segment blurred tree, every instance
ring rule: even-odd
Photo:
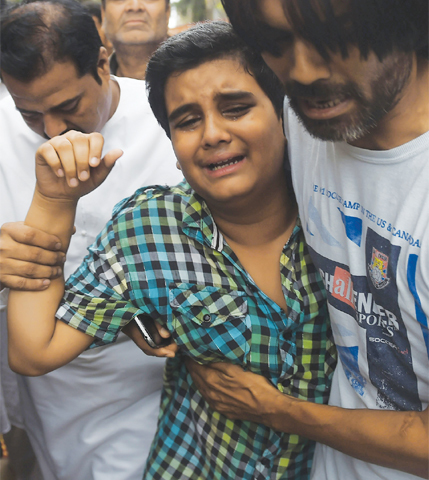
[[[226,19],[226,15],[221,4],[221,0],[179,0],[177,1],[172,1],[172,7],[175,8],[181,20],[181,23],[191,23],[199,21],[221,19]]]
[[[194,22],[202,21],[207,19],[207,10],[205,0],[180,0],[175,3],[178,12],[181,16],[189,19],[189,21]]]

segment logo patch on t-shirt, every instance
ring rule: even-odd
[[[385,287],[390,283],[390,279],[387,275],[388,265],[389,261],[389,257],[385,254],[373,247],[372,252],[371,262],[368,266],[369,275],[375,288],[380,289]]]

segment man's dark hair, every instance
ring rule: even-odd
[[[88,12],[92,17],[96,17],[100,23],[100,25],[102,21],[101,8],[101,4],[98,2],[94,0],[83,0],[81,2]]]
[[[428,57],[428,0],[282,0],[284,13],[296,33],[313,45],[325,59],[329,59],[330,53],[340,52],[345,59],[348,54],[347,46],[356,45],[365,59],[371,50],[377,55],[380,60],[393,51],[414,52],[421,56]],[[279,54],[278,47],[265,32],[258,8],[258,0],[221,0],[224,8],[232,24],[241,37],[251,46],[261,52],[265,51],[275,55]],[[344,2],[347,6],[337,17],[333,4]]]
[[[81,4],[73,0],[43,0],[34,2],[28,1],[24,2],[7,10],[2,16],[1,23],[1,52],[0,67],[1,71],[22,82],[29,82],[47,73],[54,63],[71,61],[75,64],[79,77],[91,73],[100,85],[101,81],[97,71],[101,42],[99,35],[92,18]]]
[[[170,4],[170,0],[165,0],[166,8],[166,9],[168,8]],[[101,5],[102,3],[103,8],[105,8],[106,0],[101,0]]]
[[[150,105],[155,116],[170,138],[170,132],[164,94],[166,82],[171,75],[180,73],[194,68],[208,61],[224,58],[232,58],[237,59],[248,73],[253,76],[272,103],[277,114],[280,118],[282,110],[284,94],[283,89],[279,81],[272,71],[268,68],[259,54],[247,46],[234,31],[231,25],[225,22],[218,21],[206,23],[201,23],[168,39],[158,48],[149,61],[146,72],[146,83]]]

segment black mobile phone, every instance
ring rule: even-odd
[[[172,339],[171,337],[165,338],[161,337],[158,332],[155,322],[150,316],[144,315],[136,315],[134,319],[144,339],[148,344],[152,348],[159,348],[167,346],[171,343]]]

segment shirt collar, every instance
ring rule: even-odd
[[[198,241],[207,245],[221,253],[223,249],[223,237],[217,226],[205,201],[197,194],[192,190],[183,215],[183,231],[189,236],[194,238]]]
[[[183,220],[183,230],[185,234],[191,237],[217,251],[222,253],[224,246],[224,239],[222,234],[218,228],[206,203],[203,199],[190,188],[190,196],[184,211]],[[300,218],[298,215],[292,234],[284,247],[293,249],[293,245],[299,240],[298,235],[302,228]]]

